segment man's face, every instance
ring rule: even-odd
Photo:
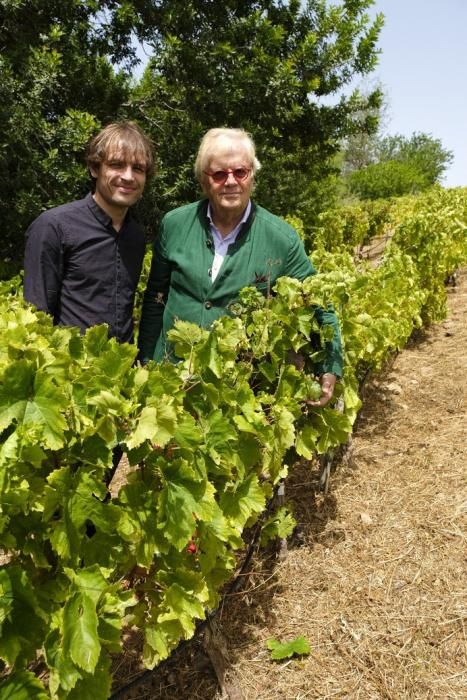
[[[91,169],[91,173],[96,179],[96,186],[94,197],[97,204],[109,214],[125,211],[139,200],[143,193],[146,180],[146,163],[135,158],[131,158],[125,153],[117,151],[112,153],[100,164],[99,168]]]
[[[247,206],[253,187],[253,181],[252,166],[245,146],[229,139],[219,140],[217,153],[209,160],[206,172],[213,174],[220,171],[229,172],[226,178],[217,183],[212,175],[204,174],[202,183],[203,191],[209,199],[215,215],[220,219],[225,218],[229,219],[241,216]],[[249,171],[244,179],[235,178],[233,171],[240,172]]]

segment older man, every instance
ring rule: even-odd
[[[162,220],[158,238],[155,243],[153,262],[145,295],[139,337],[140,358],[144,361],[151,359],[160,360],[171,353],[165,336],[177,318],[207,327],[220,316],[229,313],[229,307],[237,301],[240,288],[254,285],[265,294],[281,275],[302,280],[316,272],[306,254],[299,236],[288,224],[251,200],[255,174],[260,167],[251,137],[241,129],[210,129],[202,139],[195,164],[195,173],[205,195],[204,199],[169,212]],[[338,326],[334,312],[318,309],[319,323],[334,326],[334,339],[328,346],[321,379],[322,395],[316,404],[324,405],[332,396],[336,379],[343,370]]]
[[[155,171],[151,141],[135,123],[125,121],[109,124],[90,141],[87,153],[87,164],[94,183],[94,191],[81,200],[68,203],[42,213],[30,226],[27,232],[24,265],[24,297],[39,309],[50,314],[57,325],[77,326],[83,331],[93,325],[107,323],[109,328],[109,335],[122,342],[133,342],[133,305],[145,251],[145,234],[128,210],[141,198],[147,177]]]

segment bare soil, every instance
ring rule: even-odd
[[[258,551],[241,590],[225,599],[218,620],[230,668],[231,697],[253,700],[325,700],[335,698],[354,700],[436,700],[467,699],[467,434],[466,403],[467,381],[467,270],[459,275],[456,287],[449,290],[449,317],[412,341],[387,368],[367,385],[349,459],[338,465],[327,495],[318,493],[316,466],[308,464],[299,465],[287,481],[287,498],[291,501],[301,532],[291,540],[287,557],[283,562],[272,552]],[[223,695],[200,638],[186,646],[139,685],[118,696],[124,700],[219,700]],[[271,662],[266,640],[288,641],[303,635],[311,645],[310,655],[278,662]],[[123,663],[115,678],[120,687],[140,672],[135,665]]]

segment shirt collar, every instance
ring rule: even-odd
[[[86,200],[89,208],[96,218],[102,224],[107,227],[113,227],[112,220],[109,214],[100,207],[96,202],[91,192],[87,194]],[[122,226],[129,220],[130,214],[129,209],[124,220]]]
[[[241,219],[234,229],[226,236],[222,237],[218,230],[213,222],[211,205],[208,201],[207,216],[210,223],[211,229],[215,234],[219,236],[224,240],[229,240],[235,239],[239,232],[243,224],[247,222],[251,212],[252,206],[251,200],[249,200],[247,206],[244,211]]]

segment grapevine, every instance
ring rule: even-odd
[[[276,484],[286,476],[297,454],[309,459],[348,441],[360,406],[359,379],[366,371],[380,368],[391,353],[404,346],[414,329],[443,316],[445,301],[444,279],[466,261],[467,194],[461,190],[436,190],[421,198],[404,199],[394,235],[381,264],[375,269],[354,260],[347,244],[331,252],[319,244],[312,257],[321,273],[301,283],[287,278],[278,279],[273,295],[266,298],[250,287],[242,292],[237,316],[219,318],[208,331],[179,321],[170,335],[182,362],[137,366],[135,348],[108,340],[106,327],[94,327],[81,337],[77,329],[53,327],[50,317],[23,304],[19,279],[1,285],[3,303],[0,315],[0,541],[4,562],[0,572],[0,656],[5,664],[0,698],[107,699],[111,691],[110,656],[121,651],[123,630],[135,625],[144,632],[143,661],[151,669],[194,633],[196,622],[217,606],[223,584],[232,577],[243,542],[242,534],[263,512]],[[345,373],[331,405],[319,409],[306,404],[316,390],[315,378],[327,339],[318,322],[316,308],[335,307],[341,325],[345,354]],[[124,447],[130,466],[129,477],[116,496],[110,499],[105,477],[116,445]],[[305,357],[303,369],[289,361],[293,352]],[[336,410],[338,399],[344,398],[344,412]]]

